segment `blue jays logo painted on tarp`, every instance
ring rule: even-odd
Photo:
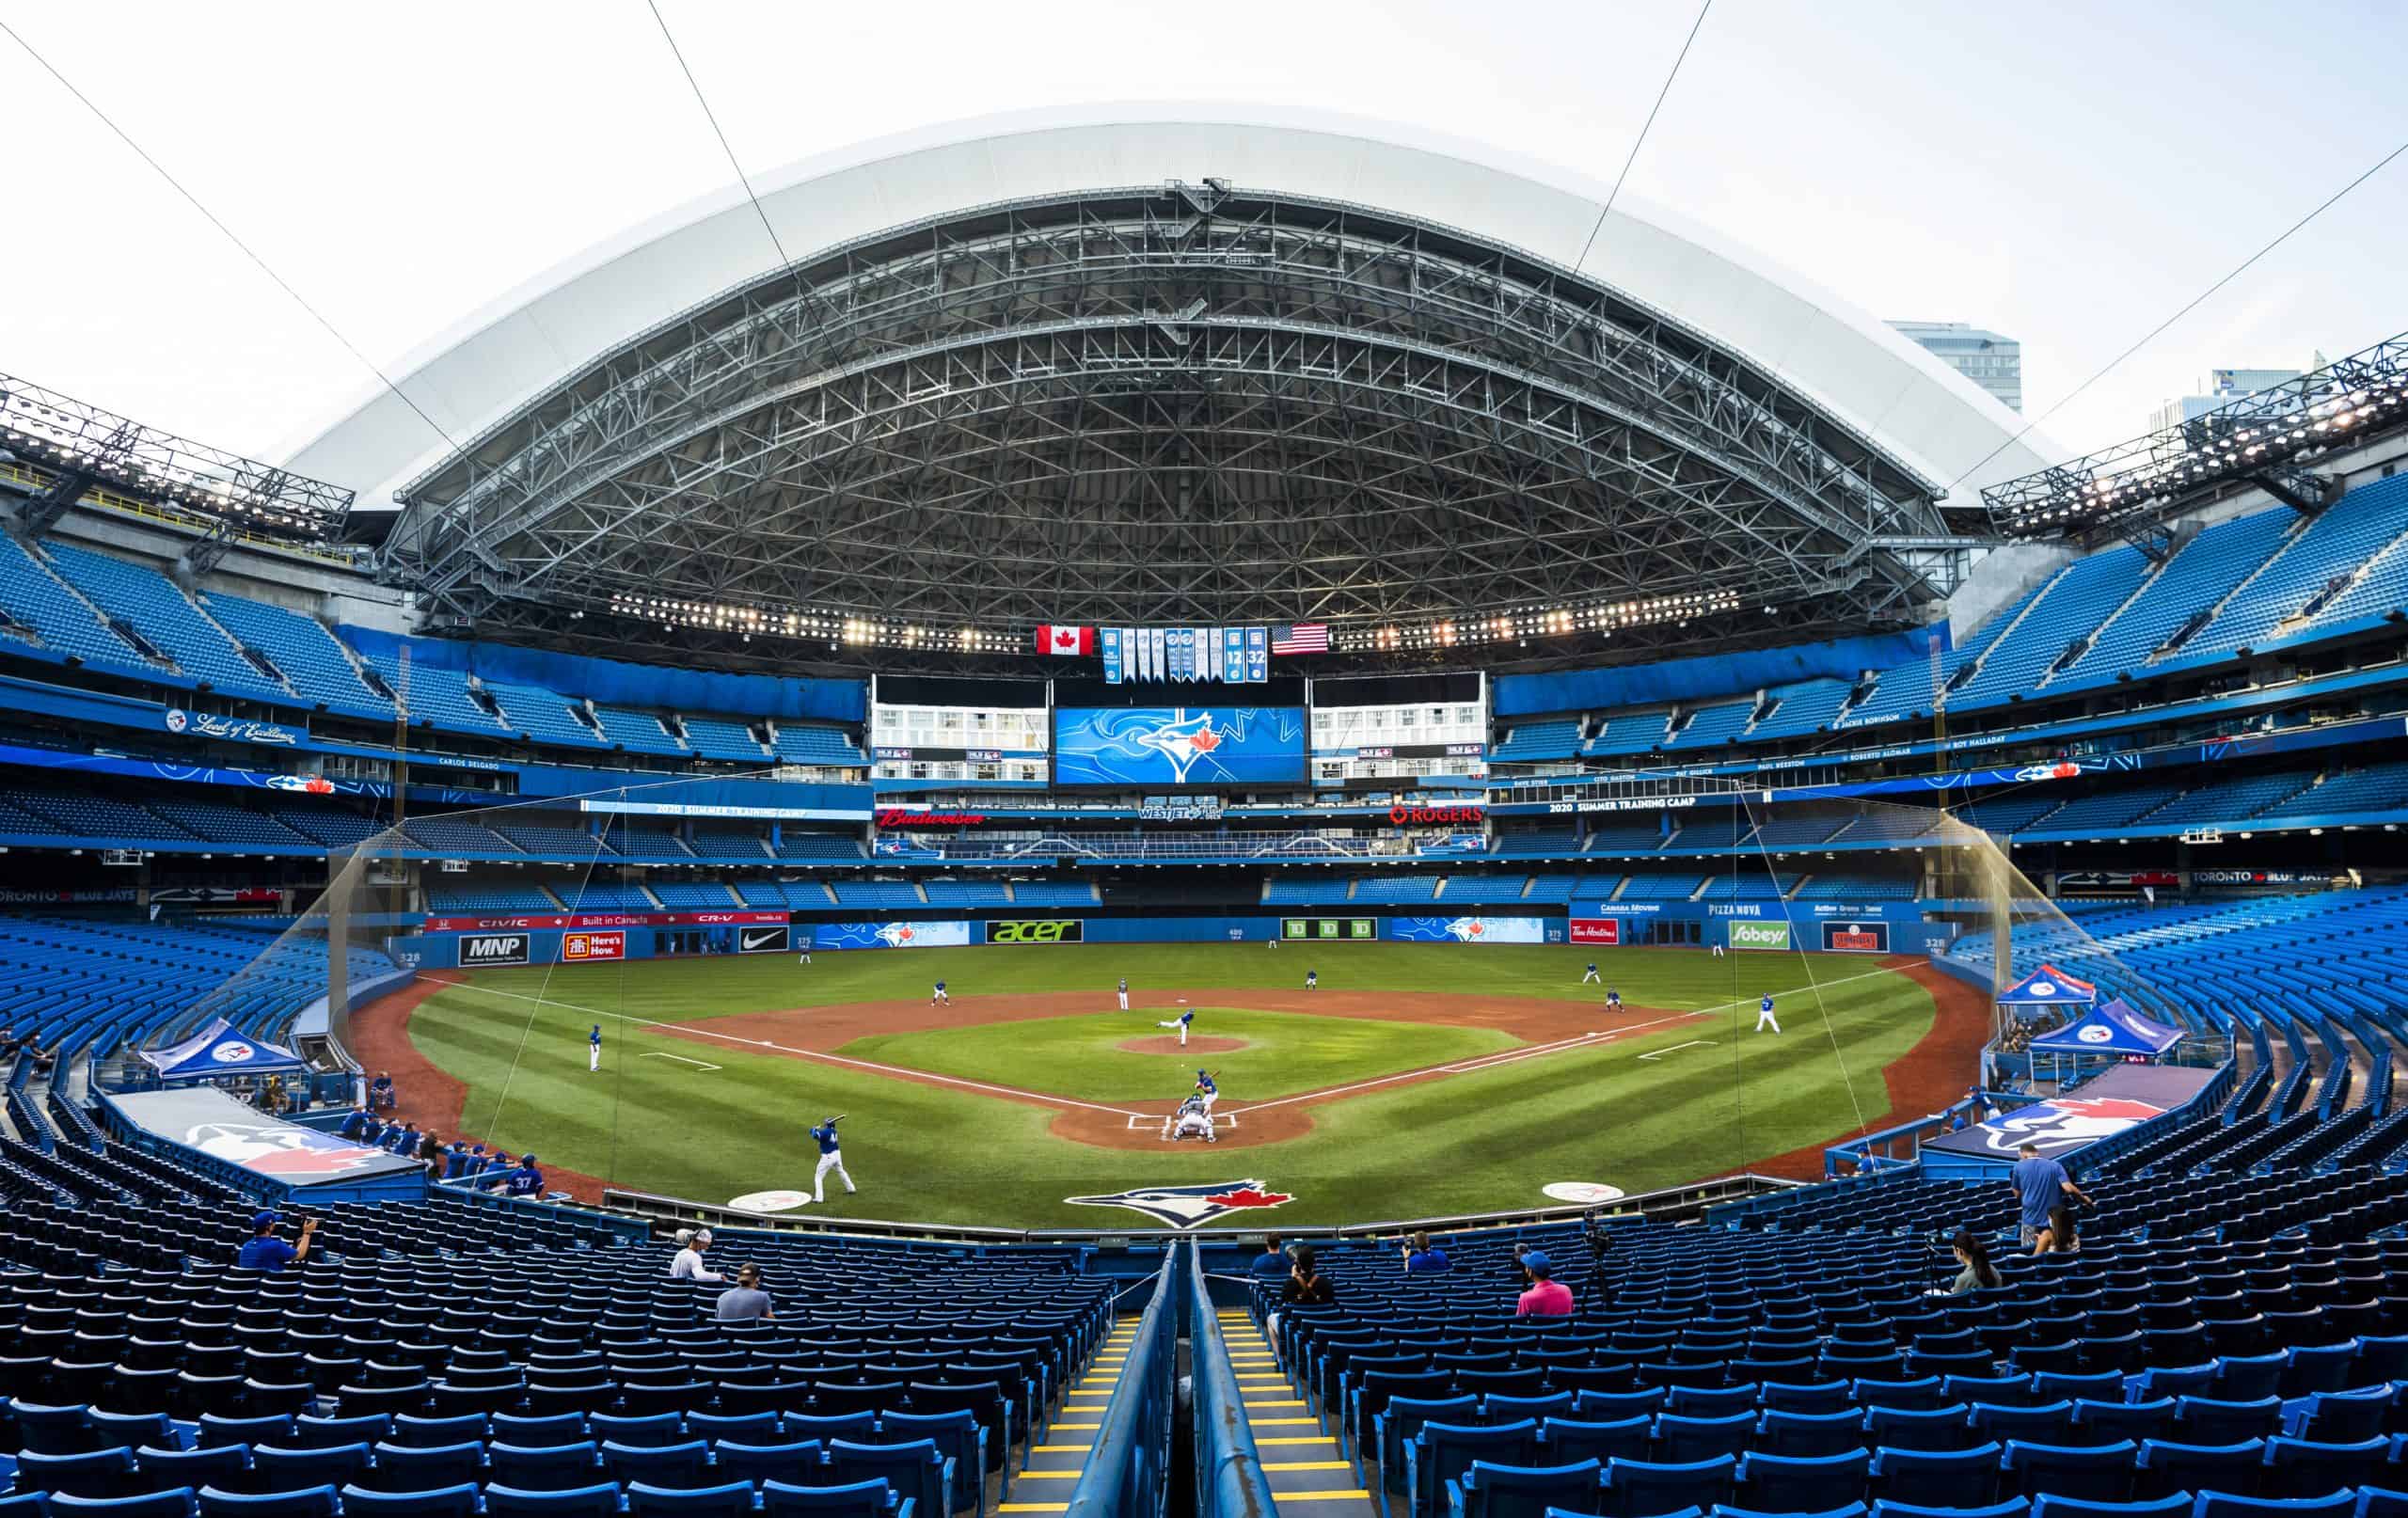
[[[1121,1208],[1142,1212],[1165,1226],[1185,1230],[1235,1211],[1278,1207],[1294,1198],[1290,1194],[1265,1191],[1261,1180],[1250,1178],[1236,1181],[1181,1186],[1140,1187],[1116,1194],[1065,1198],[1069,1205]]]
[[[255,1057],[257,1052],[251,1045],[237,1041],[230,1041],[218,1045],[209,1055],[213,1062],[223,1064],[235,1064],[247,1063]]]
[[[1994,1153],[2012,1154],[2025,1142],[2033,1143],[2044,1156],[2064,1152],[2117,1133],[2161,1115],[2164,1109],[2145,1101],[2125,1098],[2060,1098],[2028,1106],[1981,1125],[1987,1147]]]
[[[1201,758],[1222,746],[1222,736],[1213,728],[1213,714],[1206,710],[1195,716],[1126,735],[1131,741],[1162,754],[1172,767],[1178,783],[1185,784],[1190,768]]]

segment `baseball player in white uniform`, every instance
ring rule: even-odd
[[[1774,998],[1768,993],[1760,998],[1759,1014],[1754,1032],[1764,1032],[1767,1027],[1778,1036],[1782,1031],[1774,1014]]]
[[[598,1072],[602,1043],[602,1036],[599,1024],[593,1024],[589,1036],[589,1072]]]
[[[1192,1009],[1182,1012],[1177,1020],[1158,1021],[1157,1026],[1166,1030],[1175,1030],[1179,1033],[1180,1046],[1184,1048],[1188,1040],[1189,1029],[1195,1015]]]
[[[1121,977],[1117,984],[1118,1009],[1125,1012],[1130,1008],[1128,981],[1125,977]]]
[[[1586,984],[1601,983],[1601,979],[1597,965],[1593,962],[1589,962],[1587,966],[1581,983]]]
[[[934,983],[931,999],[931,1004],[949,1004],[949,995],[946,984],[943,980],[939,980]]]
[[[1170,1141],[1190,1138],[1200,1138],[1209,1143],[1217,1143],[1217,1137],[1212,1118],[1198,1097],[1191,1096],[1182,1101],[1174,1116],[1165,1120],[1163,1137]]]
[[[855,1193],[857,1188],[843,1163],[837,1125],[842,1115],[827,1119],[823,1124],[809,1130],[810,1135],[817,1144],[820,1153],[814,1180],[815,1194],[813,1199],[815,1203],[824,1201],[824,1184],[826,1177],[832,1170],[843,1183],[848,1194]]]

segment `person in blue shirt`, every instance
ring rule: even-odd
[[[1617,1011],[1621,1009],[1623,1004],[1617,988],[1608,988],[1606,991],[1605,1004],[1607,1009],[1610,1011]]]
[[[941,979],[934,983],[931,999],[931,1005],[942,1004],[949,1004],[949,995],[945,982]]]
[[[338,1131],[340,1137],[355,1142],[360,1142],[371,1126],[376,1121],[363,1102],[351,1113],[346,1115]]]
[[[304,1217],[297,1247],[276,1237],[274,1231],[279,1219],[274,1210],[261,1210],[252,1217],[253,1238],[241,1247],[236,1265],[241,1269],[277,1273],[307,1258],[317,1225],[315,1217]]]
[[[1291,1267],[1290,1258],[1284,1249],[1281,1236],[1275,1233],[1266,1236],[1263,1254],[1256,1257],[1249,1266],[1249,1274],[1271,1279],[1286,1279]]]
[[[1405,1270],[1408,1273],[1431,1273],[1450,1272],[1452,1264],[1443,1249],[1433,1246],[1426,1232],[1416,1231],[1402,1251]]]
[[[1185,1047],[1195,1013],[1190,1009],[1181,1013],[1177,1019],[1158,1021],[1157,1026],[1166,1030],[1175,1030],[1179,1033],[1180,1047]]]
[[[1307,990],[1317,989],[1318,977],[1316,969],[1308,968],[1306,978],[1305,987]]]
[[[598,1071],[602,1042],[601,1029],[598,1023],[592,1025],[589,1035],[589,1073]]]
[[[517,1196],[540,1196],[545,1189],[546,1179],[542,1171],[537,1167],[536,1157],[531,1152],[522,1156],[519,1162],[503,1180],[502,1187],[507,1194]]]
[[[1593,962],[1588,962],[1581,983],[1586,984],[1600,983],[1601,979],[1597,964]]]
[[[371,1107],[379,1110],[390,1110],[395,1104],[397,1098],[395,1085],[388,1072],[380,1071],[370,1086]]]
[[[2020,1161],[2011,1168],[2009,1179],[2019,1202],[2020,1243],[2029,1249],[2036,1245],[2042,1232],[2049,1227],[2052,1212],[2067,1195],[2087,1203],[2091,1199],[2080,1190],[2058,1161],[2041,1158],[2036,1145],[2027,1141],[2019,1146]]]
[[[1195,1090],[1201,1101],[1205,1116],[1210,1119],[1218,1095],[1217,1084],[1213,1077],[1206,1070],[1199,1068],[1196,1072]]]
[[[1774,999],[1768,992],[1760,999],[1758,1018],[1754,1032],[1764,1032],[1767,1026],[1778,1036],[1782,1030],[1774,1015]]]
[[[810,1130],[810,1135],[818,1145],[819,1158],[815,1175],[814,1203],[824,1202],[824,1180],[832,1169],[843,1182],[847,1193],[852,1194],[858,1191],[843,1162],[837,1127],[840,1117],[831,1117],[822,1124]]]

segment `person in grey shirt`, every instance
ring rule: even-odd
[[[721,1294],[717,1302],[716,1318],[721,1322],[745,1322],[776,1319],[770,1296],[761,1289],[758,1267],[749,1262],[738,1269],[736,1285]]]

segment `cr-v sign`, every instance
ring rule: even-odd
[[[1075,919],[1053,919],[1049,920],[993,921],[986,923],[986,943],[990,944],[1052,944],[1083,942],[1084,921]]]

